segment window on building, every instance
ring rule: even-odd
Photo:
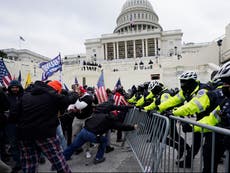
[[[152,74],[150,75],[151,79],[152,80],[159,80],[160,78],[160,74]]]

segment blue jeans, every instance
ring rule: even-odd
[[[105,136],[101,136],[99,140],[98,140],[97,136],[93,133],[89,131],[84,128],[83,128],[74,139],[74,140],[71,145],[68,146],[64,151],[64,155],[67,161],[68,160],[69,160],[72,154],[74,153],[75,149],[81,147],[84,143],[89,142],[96,143],[100,143],[96,156],[96,159],[102,159],[104,155],[105,149],[107,145],[107,138]]]
[[[60,141],[61,146],[64,151],[67,147],[67,142],[64,136],[61,125],[60,123],[57,128],[56,133]]]

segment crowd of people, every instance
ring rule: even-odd
[[[17,80],[12,80],[8,88],[0,87],[0,158],[0,172],[17,172],[21,170],[24,172],[37,172],[39,163],[41,164],[45,162],[45,157],[49,160],[52,166],[50,170],[55,170],[58,172],[71,172],[68,161],[75,152],[77,154],[85,150],[86,159],[92,157],[90,150],[90,146],[98,143],[98,150],[94,159],[94,164],[98,164],[106,160],[104,154],[114,150],[110,143],[111,131],[116,130],[117,136],[116,142],[122,142],[123,138],[122,131],[131,131],[138,128],[138,124],[124,124],[125,116],[129,109],[136,107],[140,110],[144,110],[150,113],[154,111],[166,116],[195,116],[198,122],[214,126],[220,126],[224,128],[230,128],[230,62],[226,62],[218,71],[214,71],[208,83],[203,83],[198,80],[197,73],[193,71],[186,71],[179,78],[180,84],[180,88],[169,89],[162,83],[157,80],[146,82],[137,86],[133,85],[126,93],[122,86],[117,86],[114,90],[106,89],[108,100],[103,103],[98,103],[94,88],[73,83],[71,91],[64,90],[61,83],[55,80],[51,81],[36,81],[28,87],[24,89]],[[186,133],[194,131],[194,139],[192,144],[186,143],[183,137],[179,135],[177,127],[174,121],[170,121],[170,131],[166,143],[176,149],[178,154],[178,161],[175,163],[180,167],[191,168],[191,160],[196,156],[200,149],[201,145],[200,141],[202,137],[200,132],[204,130],[197,126],[192,127],[188,124],[183,124],[183,131]],[[217,172],[218,161],[222,158],[224,152],[230,145],[228,137],[220,135],[215,138],[216,143],[215,148],[215,161],[214,168]],[[212,141],[212,134],[206,129],[203,155],[204,157],[203,172],[211,172],[211,164],[210,141]],[[15,164],[8,165],[11,156]],[[152,136],[150,135],[147,142],[152,142]],[[174,143],[172,140],[174,135]]]

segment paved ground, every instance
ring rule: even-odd
[[[126,143],[124,147],[121,147],[121,143],[116,143],[115,140],[115,135],[116,134],[112,133],[112,140],[111,142],[113,147],[115,147],[115,150],[109,153],[105,153],[106,160],[102,163],[96,165],[93,163],[93,159],[96,153],[97,149],[97,147],[93,147],[91,148],[92,158],[88,159],[85,158],[85,153],[83,152],[78,155],[73,155],[71,160],[67,161],[70,166],[72,171],[75,172],[141,172],[141,170],[135,157],[133,153],[127,144]],[[39,166],[39,172],[54,172],[56,171],[51,171],[51,166],[49,162],[50,161],[46,161],[46,164],[42,165]]]

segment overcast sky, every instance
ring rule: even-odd
[[[85,53],[84,41],[87,39],[97,38],[104,34],[108,34],[112,33],[116,26],[116,20],[120,12],[122,7],[126,0],[0,0],[0,49],[11,48],[25,48],[53,59],[59,52],[63,55],[68,55],[81,53]],[[181,29],[183,33],[183,42],[193,42],[198,43],[211,41],[224,34],[226,25],[230,23],[230,0],[150,0],[154,10],[158,16],[160,25],[166,30]],[[21,35],[25,40],[25,42],[18,40]]]

